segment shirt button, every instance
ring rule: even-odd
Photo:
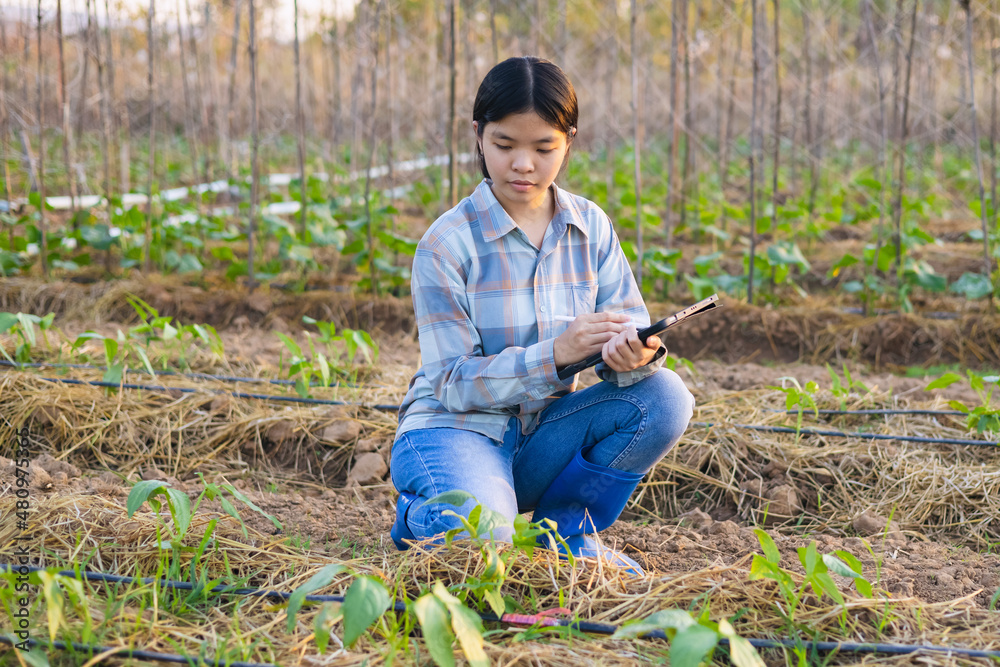
[[[540,306],[540,311],[544,313],[545,311],[546,313],[546,309],[544,305]]]

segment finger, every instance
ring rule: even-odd
[[[650,335],[652,336],[647,337],[645,345],[649,348],[654,349],[658,349],[662,346],[662,342],[659,337],[655,335]]]

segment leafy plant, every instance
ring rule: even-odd
[[[778,607],[778,612],[793,627],[795,614],[802,601],[807,588],[811,589],[817,600],[826,595],[842,606],[844,599],[830,573],[852,578],[857,592],[868,599],[873,596],[872,586],[863,576],[861,562],[844,549],[822,555],[818,554],[816,541],[797,549],[798,557],[805,571],[805,577],[800,586],[796,584],[791,572],[780,567],[781,556],[772,538],[762,529],[754,529],[764,555],[754,553],[749,576],[750,580],[767,579],[775,581],[785,602],[785,608]]]
[[[966,426],[970,431],[974,429],[981,434],[987,432],[995,433],[1000,432],[1000,408],[991,407],[991,399],[994,391],[1000,383],[1000,376],[980,376],[970,369],[965,372],[970,386],[980,398],[980,404],[976,406],[969,406],[959,400],[949,400],[948,404],[952,409],[961,411],[966,414]],[[925,387],[925,391],[945,388],[963,380],[961,376],[953,372],[948,372],[931,382]]]
[[[433,584],[431,591],[419,597],[413,604],[413,609],[421,626],[428,649],[434,662],[441,667],[452,667],[456,664],[452,648],[456,638],[469,664],[479,667],[486,667],[490,664],[483,648],[483,630],[481,618],[448,591],[442,582],[438,581]]]
[[[16,336],[19,342],[12,358],[4,347],[0,347],[0,352],[9,362],[24,363],[30,362],[32,349],[37,346],[36,325],[40,331],[47,347],[50,347],[46,333],[51,327],[55,316],[53,312],[43,317],[20,312],[15,314],[11,313],[0,313],[0,334],[8,332]]]
[[[846,410],[847,406],[847,399],[854,390],[862,391],[867,394],[871,390],[862,382],[853,378],[845,361],[843,365],[844,378],[842,380],[830,365],[826,363],[826,368],[831,379],[831,393],[840,400],[840,410]]]
[[[749,641],[739,636],[729,621],[724,619],[716,623],[704,616],[697,618],[682,610],[661,610],[644,619],[626,622],[613,634],[612,639],[634,638],[656,630],[664,630],[670,641],[669,660],[671,667],[697,667],[703,663],[712,664],[712,656],[721,640],[728,641],[731,661],[737,667],[763,667],[764,662]]]
[[[779,378],[782,382],[782,387],[772,386],[767,387],[786,393],[786,410],[797,409],[796,434],[800,432],[802,424],[804,410],[811,409],[818,418],[818,409],[815,399],[815,394],[819,387],[815,381],[807,381],[804,389],[794,377],[786,376]],[[786,386],[786,381],[791,382],[792,386]]]
[[[284,344],[286,349],[290,354],[287,378],[295,380],[295,390],[304,399],[311,396],[310,389],[313,385],[313,378],[318,378],[320,386],[330,387],[335,376],[349,376],[348,367],[359,352],[366,363],[373,363],[378,357],[378,346],[368,333],[360,330],[346,329],[338,334],[333,323],[319,321],[304,315],[303,322],[316,325],[319,331],[319,342],[323,344],[325,351],[318,351],[312,336],[309,332],[305,332],[309,346],[309,355],[305,354],[301,346],[288,336],[280,332],[275,332]],[[284,358],[280,366],[284,367]]]

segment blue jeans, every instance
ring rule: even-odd
[[[605,381],[572,393],[550,404],[541,414],[534,433],[522,435],[519,420],[511,416],[502,442],[475,432],[452,428],[434,428],[409,431],[397,437],[392,449],[391,478],[396,490],[418,496],[406,515],[406,524],[419,540],[462,526],[456,517],[442,514],[446,509],[467,515],[475,505],[470,501],[460,509],[442,504],[427,505],[423,501],[450,490],[465,490],[485,506],[504,515],[512,524],[516,514],[533,509],[540,497],[580,450],[589,463],[633,473],[646,473],[681,437],[693,414],[694,399],[678,375],[668,368],[624,389]],[[495,538],[509,540],[510,529],[494,532]]]

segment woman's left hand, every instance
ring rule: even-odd
[[[658,336],[649,336],[644,345],[638,336],[637,329],[631,325],[627,330],[620,333],[603,345],[602,354],[604,362],[613,370],[617,372],[625,372],[634,370],[651,362],[662,343]]]

